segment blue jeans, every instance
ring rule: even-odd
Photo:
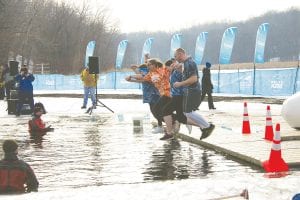
[[[95,106],[96,104],[95,88],[96,87],[84,87],[84,99],[83,106],[87,106],[88,99],[89,95],[91,96],[91,100],[93,105]]]

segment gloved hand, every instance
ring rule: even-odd
[[[49,132],[53,132],[54,130],[55,129],[50,127],[52,126],[50,124],[47,128],[46,126],[46,131]]]

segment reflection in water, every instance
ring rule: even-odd
[[[204,150],[202,154],[201,160],[202,162],[201,167],[199,171],[201,172],[202,176],[204,176],[210,173],[211,171],[210,172],[211,167],[209,161],[207,153],[207,150]]]
[[[189,147],[187,148],[182,148],[178,139],[173,139],[168,141],[163,145],[163,149],[156,149],[152,154],[151,162],[148,165],[144,174],[145,175],[144,180],[163,180],[184,179],[196,177],[203,177],[210,173],[211,165],[208,155],[206,150],[197,149],[191,145],[184,142],[183,143]]]
[[[168,180],[179,179],[188,178],[189,175],[187,171],[187,166],[181,162],[183,161],[179,159],[177,159],[179,155],[180,158],[180,144],[178,140],[177,139],[173,139],[169,141],[168,141],[163,145],[162,149],[156,149],[152,154],[151,160],[149,164],[149,167],[147,167],[146,172],[144,172],[145,175],[144,180]]]
[[[155,180],[169,180],[199,178],[216,173],[224,173],[224,170],[233,171],[244,171],[249,170],[248,168],[229,160],[214,152],[205,150],[198,146],[175,139],[168,141],[159,141],[161,135],[151,133],[150,123],[146,124],[138,131],[134,129],[131,119],[118,122],[111,113],[87,115],[83,114],[63,113],[63,115],[47,113],[45,121],[54,127],[56,131],[48,133],[42,138],[31,140],[27,130],[27,126],[28,116],[17,118],[13,117],[5,119],[0,122],[6,125],[6,131],[1,133],[3,137],[0,140],[0,142],[7,138],[15,138],[19,145],[19,153],[20,157],[30,164],[35,171],[40,183],[40,191],[51,191],[59,189],[84,187],[111,184],[136,183],[151,182]]]

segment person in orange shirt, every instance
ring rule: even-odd
[[[164,110],[164,106],[168,104],[171,100],[170,85],[169,79],[170,73],[168,69],[164,67],[163,63],[157,59],[153,58],[154,59],[149,59],[147,63],[149,69],[149,73],[145,76],[144,77],[137,75],[132,75],[128,77],[126,77],[126,80],[132,82],[143,82],[145,81],[153,83],[154,85],[158,90],[160,94],[160,98],[154,108],[156,113],[158,113],[159,117],[163,120],[163,116],[162,111]],[[159,139],[164,140],[165,140],[173,138],[173,133],[167,131],[162,138]]]

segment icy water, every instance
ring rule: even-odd
[[[42,117],[47,125],[51,124],[55,131],[49,133],[40,141],[30,140],[27,130],[27,123],[30,116],[16,117],[5,113],[4,105],[2,102],[1,129],[0,142],[8,138],[15,138],[19,145],[19,157],[29,163],[35,171],[40,183],[39,193],[29,195],[38,199],[45,193],[51,199],[62,198],[81,198],[83,194],[92,199],[92,195],[99,196],[99,190],[119,190],[127,187],[125,194],[132,192],[129,198],[123,195],[121,199],[132,199],[134,192],[133,188],[139,186],[164,189],[166,185],[179,185],[172,189],[180,191],[183,185],[188,188],[193,187],[200,183],[202,190],[197,191],[204,195],[201,199],[205,199],[232,194],[237,194],[244,188],[252,188],[253,184],[245,183],[242,179],[251,180],[257,178],[262,180],[263,171],[232,160],[223,155],[180,140],[160,141],[161,134],[153,134],[151,130],[152,126],[149,118],[148,107],[139,100],[106,100],[105,104],[115,111],[114,115],[104,107],[99,107],[90,115],[80,109],[82,99],[56,98],[39,98],[38,100],[45,104],[48,113]],[[143,118],[143,126],[141,130],[134,130],[132,119],[137,117]],[[195,199],[195,192],[193,188],[183,198],[178,195],[178,199]],[[210,186],[222,184],[221,191],[212,192]],[[146,189],[138,189],[143,195],[137,195],[136,199],[145,195]],[[77,191],[72,193],[68,196],[63,196],[73,189]],[[88,188],[93,191],[91,193],[81,192]],[[229,179],[236,180],[231,183],[225,183]],[[155,199],[146,196],[140,199]],[[287,200],[292,194],[286,193]],[[172,191],[167,190],[168,198]],[[110,193],[113,200],[116,196]],[[260,180],[255,184],[261,184]]]

